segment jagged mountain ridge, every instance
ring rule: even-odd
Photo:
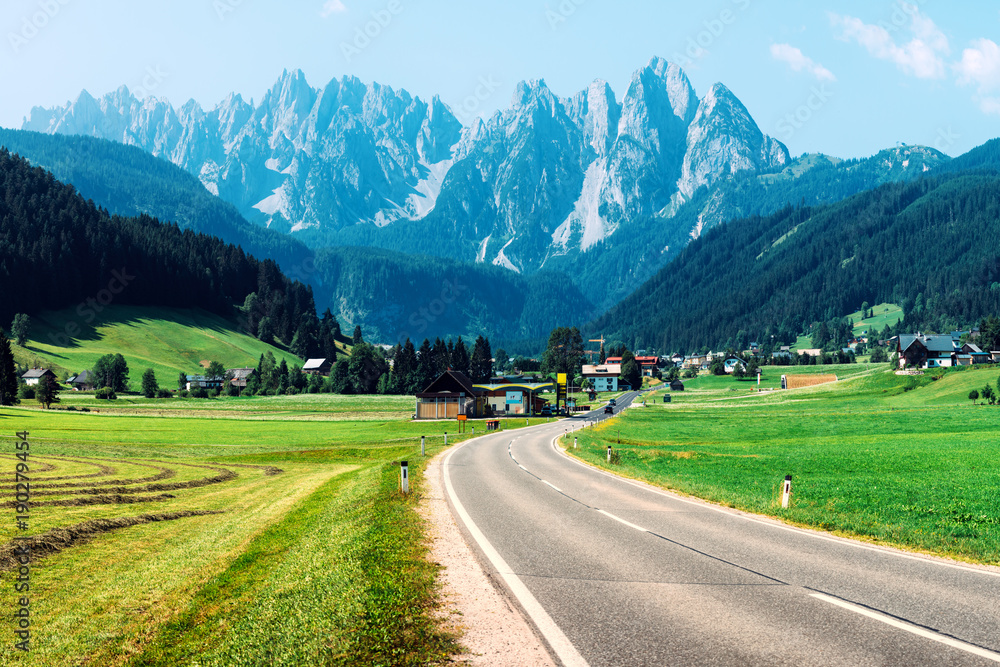
[[[97,100],[84,91],[76,101],[54,110],[35,108],[22,127],[42,132],[90,135],[136,145],[197,175],[209,190],[235,205],[249,219],[289,232],[315,247],[329,244],[346,230],[375,240],[371,245],[399,246],[377,241],[378,230],[404,225],[391,236],[406,236],[429,225],[407,226],[406,222],[420,220],[447,231],[447,244],[435,243],[440,253],[533,274],[554,258],[586,256],[587,261],[598,261],[604,242],[637,220],[661,219],[669,226],[672,213],[700,187],[745,170],[768,171],[789,163],[787,148],[761,132],[742,103],[718,83],[700,101],[682,69],[656,57],[636,73],[620,103],[608,84],[598,81],[571,99],[558,98],[541,80],[519,84],[510,107],[465,129],[438,97],[429,103],[377,83],[367,85],[353,77],[332,80],[323,90],[311,88],[300,71],[286,72],[256,106],[233,94],[208,112],[192,101],[175,110],[166,100],[136,100],[124,87]]]

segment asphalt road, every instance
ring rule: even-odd
[[[558,660],[567,665],[994,665],[1000,662],[1000,570],[977,568],[834,538],[681,498],[598,471],[568,458],[553,446],[553,438],[589,419],[604,419],[602,409],[588,416],[475,439],[453,450],[444,461],[445,482],[452,508],[481,559],[525,610]]]

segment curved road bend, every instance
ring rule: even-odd
[[[524,608],[558,660],[567,665],[995,665],[1000,663],[1000,570],[971,567],[883,549],[784,526],[671,495],[604,473],[565,457],[552,441],[580,418],[478,438],[451,451],[444,461],[445,484],[452,508],[478,553]],[[601,409],[587,418],[604,418]]]

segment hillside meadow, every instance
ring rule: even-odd
[[[235,323],[202,310],[113,305],[98,312],[88,307],[44,312],[33,317],[29,340],[23,348],[15,347],[15,357],[18,362],[27,365],[39,364],[52,370],[62,379],[86,369],[92,369],[97,359],[106,354],[122,354],[128,363],[132,385],[137,388],[145,368],[153,368],[161,388],[176,389],[179,373],[196,374],[211,361],[218,361],[228,368],[255,367],[263,353],[272,352],[279,361],[283,359],[290,365],[302,365],[302,361],[290,353],[238,331]]]
[[[427,457],[442,450],[446,430],[452,443],[460,439],[454,422],[412,422],[412,399],[320,396],[114,402],[117,412],[44,411],[36,407],[0,408],[0,472],[13,489],[16,432],[29,432],[28,464],[32,495],[27,531],[15,526],[13,502],[0,529],[0,585],[5,608],[14,608],[13,538],[32,537],[30,654],[13,650],[11,641],[0,650],[0,665],[163,665],[442,664],[459,651],[457,639],[436,616],[437,566],[427,561],[422,522],[414,507],[424,490],[419,436],[427,436]],[[403,497],[398,488],[400,459],[411,462],[411,495]],[[66,393],[64,407],[85,404],[93,398]],[[524,427],[524,420],[509,420],[504,428]]]
[[[973,404],[968,393],[987,384],[996,387],[1000,370],[993,366],[931,371],[922,376],[897,376],[883,365],[858,365],[764,369],[764,388],[780,383],[780,373],[836,372],[840,382],[790,391],[751,391],[750,383],[726,377],[702,376],[686,383],[686,391],[671,393],[671,403],[662,403],[662,391],[646,396],[646,407],[625,410],[619,417],[578,433],[579,449],[570,451],[594,465],[609,467],[622,474],[725,505],[864,540],[981,563],[1000,564],[1000,407]],[[793,500],[788,510],[780,507],[780,484],[787,474],[793,475]],[[606,463],[607,445],[617,450],[617,464]]]

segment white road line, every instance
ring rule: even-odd
[[[557,487],[548,481],[542,480],[543,483],[549,486],[556,491],[560,493],[562,493],[562,491]]]
[[[483,552],[541,633],[564,666],[569,667],[589,667],[585,660],[521,580],[511,569],[474,522],[456,495],[451,481],[449,464],[451,456],[466,443],[448,453],[443,462],[444,483],[449,497],[459,517]]]
[[[954,569],[1000,578],[1000,571],[981,569],[957,563],[943,561],[924,556],[905,553],[889,547],[873,546],[852,540],[824,535],[816,531],[803,529],[753,517],[728,508],[716,506],[705,501],[690,500],[681,496],[638,481],[619,476],[579,460],[557,446],[559,435],[552,440],[553,449],[571,462],[602,475],[661,496],[684,503],[776,529],[855,548]]]
[[[527,472],[527,470],[523,465],[519,464],[518,463],[518,467]]]
[[[813,593],[809,596],[840,607],[908,632],[987,659],[996,662],[1000,662],[1000,654],[908,623],[904,622],[892,617],[848,602],[820,593]]]
[[[621,518],[607,512],[603,510],[596,510],[600,513],[612,519],[632,528],[641,532],[649,532],[648,530],[637,525],[629,522]]]

